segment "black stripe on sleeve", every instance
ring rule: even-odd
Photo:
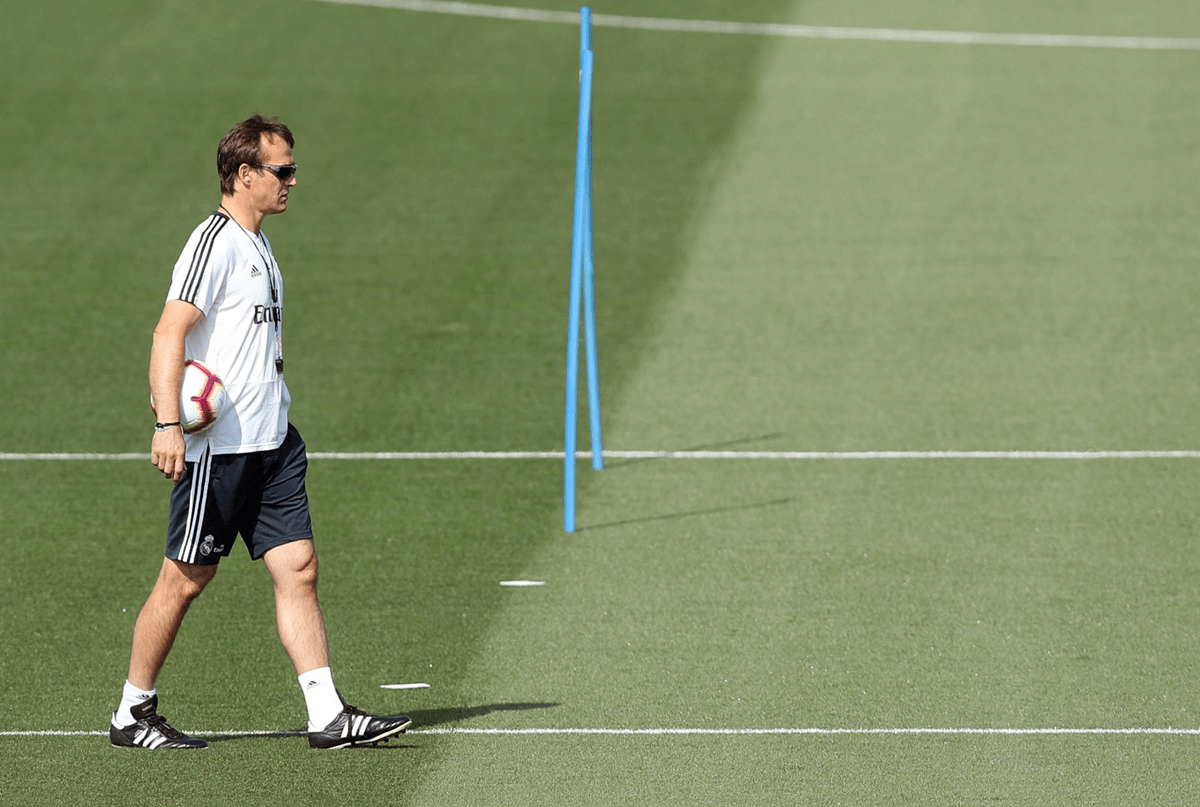
[[[228,217],[220,213],[214,212],[201,236],[193,254],[191,264],[181,288],[179,299],[194,304],[210,258],[216,237],[228,222]]]

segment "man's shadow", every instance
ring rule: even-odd
[[[471,707],[457,707],[427,710],[414,710],[408,713],[414,722],[411,729],[415,731],[484,716],[497,712],[510,711],[523,711],[554,708],[560,704],[554,703],[501,703]],[[218,743],[248,740],[279,739],[295,740],[306,737],[307,732],[302,729],[295,730],[208,735],[203,738],[211,743]],[[413,748],[418,746],[381,744],[362,748],[378,750]],[[393,739],[400,739],[405,735],[398,735]]]
[[[497,712],[512,711],[525,711],[541,709],[549,709],[557,707],[558,703],[501,703],[482,706],[447,708],[428,710],[415,710],[409,713],[414,722],[414,728],[431,727],[438,726],[484,716]]]

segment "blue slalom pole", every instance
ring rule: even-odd
[[[585,181],[584,248],[583,285],[585,346],[590,432],[593,470],[603,470],[603,455],[598,372],[596,325],[594,293],[594,260],[592,224],[591,184],[591,150],[589,144],[588,155],[588,169]]]
[[[576,435],[580,312],[583,282],[584,252],[584,228],[586,201],[587,144],[590,127],[590,113],[592,86],[593,58],[591,51],[586,51],[583,56],[580,83],[580,100],[574,209],[574,223],[570,287],[564,446],[564,527],[567,532],[575,532],[575,493]]]
[[[590,108],[589,104],[585,191],[583,261],[583,285],[585,348],[591,449],[593,471],[603,470],[603,446],[598,367],[594,285],[593,211],[592,200],[592,132]],[[586,54],[591,53],[591,8],[586,6],[581,9],[581,64]]]

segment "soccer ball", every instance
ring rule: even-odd
[[[227,407],[229,403],[229,397],[222,380],[210,369],[198,361],[188,360],[185,365],[180,397],[180,420],[183,433],[194,434],[210,427]],[[154,409],[153,395],[150,408]]]
[[[180,416],[183,431],[188,434],[193,434],[204,430],[212,425],[228,405],[229,399],[224,385],[220,378],[206,366],[196,360],[190,360],[185,363],[183,382],[181,387]]]

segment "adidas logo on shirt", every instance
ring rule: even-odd
[[[261,276],[261,272],[256,266],[252,265],[252,269],[250,275],[252,277],[257,277]]]

